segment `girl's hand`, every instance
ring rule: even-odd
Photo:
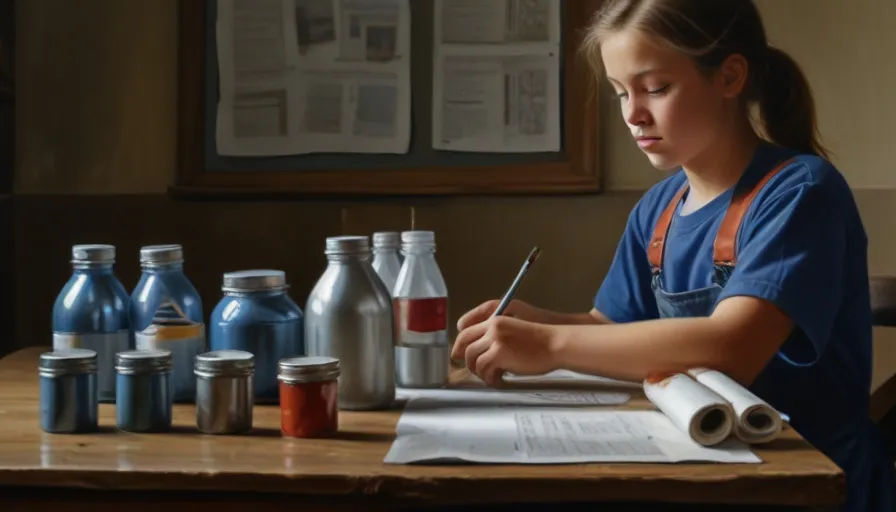
[[[555,354],[558,349],[557,333],[558,327],[535,323],[505,316],[497,316],[476,324],[462,330],[457,337],[452,352],[452,358],[465,360],[468,369],[479,377],[487,384],[494,387],[501,383],[504,371],[522,375],[544,374],[555,369]]]

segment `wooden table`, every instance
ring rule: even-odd
[[[529,503],[528,510],[543,502],[565,503],[564,511],[574,502],[631,503],[714,503],[729,511],[732,504],[818,505],[841,503],[845,495],[843,472],[790,429],[776,442],[756,450],[763,464],[627,464],[411,466],[382,464],[393,438],[399,410],[361,413],[341,412],[339,437],[329,440],[286,439],[279,435],[279,407],[255,406],[255,432],[244,436],[210,436],[195,431],[195,408],[190,405],[176,405],[172,433],[147,435],[118,432],[114,427],[114,405],[100,404],[101,433],[57,436],[41,432],[38,421],[38,356],[46,347],[25,349],[0,360],[0,507],[4,512],[49,509],[49,505],[65,503],[65,509],[104,510],[173,510],[199,503],[213,506],[216,512],[264,506],[264,510],[399,510],[452,505],[468,511],[471,505],[482,505],[493,511],[500,503]],[[626,407],[646,407],[650,405],[639,395]]]

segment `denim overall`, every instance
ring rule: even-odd
[[[687,184],[675,195],[657,221],[648,251],[648,257],[653,273],[651,284],[660,318],[710,316],[716,303],[734,268],[736,260],[735,248],[737,232],[744,216],[752,201],[766,183],[791,161],[786,161],[779,164],[762,178],[752,189],[737,193],[733,197],[717,234],[713,249],[714,270],[711,284],[707,287],[676,293],[666,292],[662,286],[662,268],[665,240],[677,207],[688,188]]]

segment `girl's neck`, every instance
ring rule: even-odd
[[[749,124],[735,131],[733,136],[718,138],[707,150],[682,166],[687,177],[689,186],[688,197],[689,210],[696,210],[725,192],[736,184],[753,158],[761,140]]]

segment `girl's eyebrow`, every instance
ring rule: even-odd
[[[649,74],[661,72],[663,70],[660,68],[649,68],[638,72],[634,74],[631,79],[641,78]],[[607,78],[611,81],[618,84],[618,80],[615,79],[607,74]]]

